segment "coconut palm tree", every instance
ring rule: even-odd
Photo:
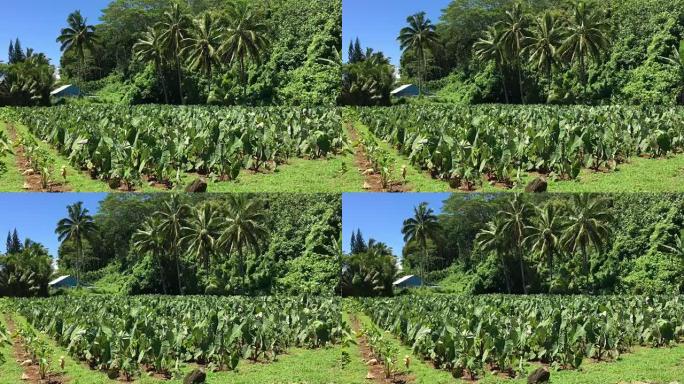
[[[175,68],[177,73],[178,87],[181,103],[185,104],[183,92],[181,58],[181,53],[191,22],[187,15],[182,12],[178,3],[172,5],[171,10],[164,13],[164,20],[156,26],[162,31],[160,36],[163,43],[167,50],[168,54],[172,55],[175,64]]]
[[[598,197],[593,197],[588,194],[577,194],[573,196],[573,201],[569,208],[569,213],[567,218],[568,224],[564,234],[561,239],[562,243],[572,254],[580,250],[582,257],[583,272],[587,277],[589,273],[588,250],[591,246],[600,251],[605,245],[611,233],[611,229],[609,224],[613,219],[606,200]]]
[[[423,84],[425,80],[427,69],[427,60],[426,51],[430,49],[438,44],[438,36],[436,30],[436,26],[427,18],[425,12],[421,12],[408,17],[406,21],[409,25],[401,29],[398,39],[402,51],[411,50],[415,52],[420,63],[419,86],[419,93],[422,94]]]
[[[478,247],[485,252],[494,252],[499,259],[504,275],[508,294],[512,294],[511,283],[508,268],[506,262],[506,255],[509,248],[509,241],[510,239],[504,227],[504,222],[498,217],[492,221],[488,222],[485,227],[476,235],[476,242]]]
[[[525,97],[523,89],[522,68],[522,57],[525,46],[527,34],[527,20],[524,14],[520,3],[516,3],[511,10],[506,11],[506,18],[495,26],[501,30],[501,39],[510,62],[516,67],[517,71],[520,96],[522,104],[525,104]]]
[[[152,216],[143,223],[141,228],[132,235],[133,247],[136,251],[143,253],[150,252],[158,264],[163,293],[167,295],[166,278],[164,271],[163,260],[165,251],[167,246],[166,239],[163,229],[161,219],[157,216]]]
[[[553,67],[557,62],[557,50],[561,46],[563,34],[558,21],[550,12],[546,12],[542,17],[536,20],[530,34],[526,39],[525,52],[529,54],[529,63],[533,64],[537,69],[545,74],[548,81],[547,95],[550,91],[551,81],[551,72]]]
[[[402,226],[402,231],[404,242],[407,243],[414,241],[419,243],[418,244],[423,251],[424,256],[421,265],[421,280],[425,280],[425,274],[426,270],[425,265],[428,258],[428,252],[427,245],[428,239],[435,241],[439,233],[440,225],[437,217],[432,209],[428,207],[428,204],[424,202],[414,208],[414,216],[405,220]]]
[[[261,252],[262,245],[268,236],[268,232],[265,226],[267,216],[260,200],[248,197],[242,194],[236,194],[229,197],[227,211],[223,221],[223,230],[218,240],[219,246],[227,249],[229,256],[233,251],[237,252],[237,261],[240,277],[241,275],[241,288],[244,289],[245,262],[244,258],[245,252],[252,251],[258,254]]]
[[[537,208],[537,214],[532,221],[531,225],[526,226],[527,235],[524,240],[524,244],[529,245],[530,249],[542,256],[546,259],[549,276],[549,292],[551,292],[554,272],[554,256],[560,245],[560,240],[565,227],[563,220],[562,213],[557,206],[551,203],[547,203],[543,208]]]
[[[528,225],[532,210],[531,206],[523,200],[520,194],[515,194],[507,203],[504,209],[498,212],[499,215],[503,221],[503,229],[510,237],[511,243],[514,247],[517,253],[523,288],[523,292],[527,295],[527,287],[525,275],[525,262],[523,252],[523,242],[526,234],[525,230]]]
[[[223,42],[219,48],[219,53],[221,57],[229,63],[238,63],[243,91],[243,98],[246,92],[245,60],[250,60],[258,65],[261,65],[261,56],[270,43],[268,37],[268,26],[260,20],[260,16],[252,11],[247,4],[240,3],[235,5],[229,9],[228,16],[228,22],[223,34]]]
[[[495,27],[491,26],[485,31],[483,36],[474,44],[475,54],[478,58],[485,61],[490,60],[494,61],[498,70],[501,75],[506,105],[509,103],[509,97],[506,82],[505,69],[508,62],[508,56],[502,38],[502,34],[500,30]]]
[[[181,242],[183,228],[185,225],[188,212],[191,207],[181,202],[179,195],[175,194],[162,204],[162,209],[155,213],[160,220],[160,229],[165,237],[171,254],[175,262],[177,278],[177,285],[179,294],[183,294],[183,287],[181,278],[180,259],[179,247]]]
[[[609,47],[609,42],[607,36],[610,27],[607,17],[601,12],[592,12],[592,10],[587,8],[585,2],[581,2],[574,6],[573,15],[567,27],[566,38],[559,49],[559,55],[567,60],[571,63],[578,62],[580,70],[580,81],[586,86],[586,63],[587,59],[592,59],[596,60],[600,59],[602,52]]]
[[[59,242],[71,241],[75,244],[77,252],[76,273],[77,285],[80,285],[80,274],[82,267],[84,257],[83,252],[83,240],[91,238],[97,231],[93,218],[89,213],[88,209],[83,208],[83,202],[78,202],[67,207],[68,216],[60,220],[57,225],[55,232],[58,236]]]
[[[215,248],[216,242],[221,235],[219,227],[219,218],[213,206],[207,203],[197,208],[192,210],[191,215],[183,229],[184,236],[181,241],[187,246],[188,252],[194,256],[198,262],[204,266],[207,276],[209,275],[211,255]]]
[[[193,34],[184,40],[183,56],[188,57],[188,65],[191,70],[200,70],[203,75],[209,80],[209,89],[211,92],[211,77],[214,66],[219,64],[218,51],[221,39],[221,32],[219,27],[210,14],[206,13],[202,18],[193,22]]]
[[[153,62],[158,76],[160,78],[166,104],[169,104],[169,96],[163,69],[165,65],[166,56],[164,44],[160,31],[154,28],[149,28],[133,47],[134,52],[137,59],[144,62]]]
[[[77,10],[69,15],[67,19],[68,27],[62,29],[60,35],[56,41],[62,44],[60,48],[62,52],[75,52],[80,61],[79,72],[79,76],[83,79],[83,71],[85,64],[85,51],[87,50],[93,53],[97,39],[95,32],[95,27],[87,24],[87,19],[83,17],[79,10]]]

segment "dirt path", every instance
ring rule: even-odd
[[[30,355],[26,352],[23,340],[17,334],[16,324],[15,323],[11,316],[6,314],[5,317],[5,323],[9,332],[12,336],[12,356],[18,364],[22,365],[23,371],[21,379],[23,383],[38,384],[63,384],[68,382],[61,374],[53,373],[49,373],[47,379],[41,379],[40,376],[39,365],[32,361]]]
[[[358,143],[354,148],[354,160],[359,172],[363,175],[365,180],[364,185],[364,189],[370,192],[407,192],[409,191],[406,186],[398,182],[392,182],[386,190],[382,186],[381,176],[375,172],[362,144],[361,144],[358,132],[350,121],[345,124],[347,128],[347,131],[353,143]]]
[[[25,148],[21,145],[15,125],[11,122],[7,122],[6,126],[10,139],[14,145],[16,162],[17,167],[24,177],[24,183],[23,190],[31,192],[43,192],[47,191],[52,192],[70,192],[69,188],[61,183],[51,182],[47,190],[42,188],[41,176],[40,172],[31,168],[29,160],[25,157]]]
[[[366,378],[369,382],[384,384],[408,384],[413,383],[415,379],[402,372],[397,372],[388,379],[385,378],[384,369],[382,363],[377,361],[369,346],[368,341],[364,334],[358,338],[358,345],[363,361],[368,367],[368,374]],[[351,325],[352,329],[355,333],[359,333],[362,327],[358,317],[354,314],[350,314]]]

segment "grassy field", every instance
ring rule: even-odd
[[[616,170],[609,172],[598,172],[588,169],[584,169],[577,180],[570,181],[562,180],[558,181],[548,180],[548,191],[564,193],[599,192],[609,193],[614,192],[684,192],[684,153],[666,158],[660,159],[632,158],[626,163],[620,164]],[[387,143],[381,140],[382,145],[390,151],[398,170],[403,165],[407,165],[406,188],[414,192],[437,192],[460,191],[451,188],[446,181],[433,179],[428,173],[410,165],[409,159],[394,149]],[[497,186],[492,186],[483,180],[481,184],[474,192],[492,192],[523,191],[525,186],[537,176],[535,174],[522,174],[520,185],[512,190]],[[368,128],[362,124],[356,122],[354,126],[361,133],[368,132]]]
[[[633,383],[646,384],[657,384],[684,383],[684,344],[670,348],[656,349],[637,347],[630,353],[622,355],[617,361],[607,362],[596,362],[586,359],[579,370],[551,370],[551,384],[629,384]],[[404,356],[412,356],[412,362],[410,369],[406,372],[411,379],[410,383],[421,384],[439,384],[456,383],[460,384],[473,383],[469,380],[453,378],[448,372],[434,368],[426,362],[421,362],[419,357],[413,354],[410,348],[402,344],[397,338],[385,333],[389,338],[389,342],[398,349],[400,361]],[[481,384],[522,384],[527,383],[527,378],[518,378],[514,379],[491,375],[487,375],[476,381]],[[369,327],[374,324],[369,317],[360,313],[354,313],[363,327]],[[530,363],[527,367],[529,374],[540,366],[534,363]],[[358,378],[352,383],[360,383],[365,382]],[[350,316],[346,313],[345,320],[349,321]],[[360,361],[360,356],[357,351],[356,359]]]

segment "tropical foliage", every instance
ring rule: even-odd
[[[171,185],[179,183],[181,175],[187,172],[200,173],[216,180],[235,180],[242,168],[257,171],[267,169],[272,171],[291,158],[323,158],[340,152],[347,146],[340,117],[335,109],[317,108],[309,109],[286,107],[243,108],[150,106],[132,107],[91,105],[87,106],[67,106],[39,109],[6,109],[0,113],[10,119],[19,121],[26,125],[35,136],[51,144],[77,168],[88,170],[93,177],[107,181],[114,187],[123,186],[130,189],[144,181],[154,181]]]
[[[491,369],[514,376],[525,375],[528,361],[539,361],[561,369],[578,369],[586,357],[601,361],[612,361],[637,346],[664,347],[673,345],[684,340],[684,298],[680,296],[652,297],[613,296],[597,297],[575,296],[519,297],[486,295],[473,297],[450,296],[430,297],[409,297],[389,299],[361,299],[364,309],[379,327],[396,335],[418,355],[433,362],[436,367],[447,370],[456,376],[473,380],[481,377]]]
[[[401,106],[380,109],[358,108],[359,119],[378,137],[387,141],[409,158],[410,162],[419,168],[428,170],[435,178],[448,180],[453,187],[471,190],[485,180],[511,186],[516,182],[522,173],[531,171],[546,174],[555,179],[576,179],[583,168],[598,170],[613,170],[634,156],[657,158],[679,153],[684,147],[684,126],[681,122],[682,110],[675,108],[613,106],[592,107],[578,106],[567,107],[549,106],[488,106],[462,107],[431,105],[427,106]]]

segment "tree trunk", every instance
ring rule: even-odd
[[[246,86],[244,64],[244,58],[240,56],[240,76],[242,87],[242,92],[243,102],[246,95]]]
[[[525,103],[525,98],[523,89],[522,74],[521,68],[521,64],[519,61],[517,65],[518,74],[519,92],[520,92],[521,102],[524,106]]]
[[[511,284],[510,279],[506,265],[502,254],[500,257],[500,258],[502,269],[503,270],[506,283],[507,291],[508,294],[511,294]]]
[[[425,265],[427,261],[428,257],[428,254],[426,242],[423,242],[424,256],[422,265],[422,269],[421,274],[422,274],[421,279],[421,286],[423,286],[425,282],[425,273],[426,269]]]
[[[179,255],[177,251],[177,249],[174,245],[172,253],[174,255],[176,267],[177,277],[177,284],[179,295],[183,295],[183,290],[181,281],[181,277],[180,264]]]
[[[519,252],[519,259],[520,269],[522,281],[523,288],[523,292],[526,296],[527,292],[528,294],[527,289],[525,276],[524,265],[524,258],[522,252]],[[520,245],[518,247],[520,250]]]
[[[162,290],[164,295],[167,295],[166,280],[164,272],[163,264],[161,261],[161,256],[157,254],[155,251],[154,255],[158,262],[160,270],[160,277],[162,285]]]
[[[75,286],[80,287],[80,269],[82,265],[83,254],[82,249],[82,243],[80,238],[77,238],[76,241],[78,258],[76,266],[76,278],[77,282]]]
[[[238,267],[241,279],[240,293],[244,293],[244,263],[243,258],[242,251],[241,247],[238,247]]]
[[[180,62],[180,60],[177,53],[176,58],[176,63],[178,79],[179,93],[182,106],[183,105],[185,105],[184,94],[183,96],[182,76],[182,72]]]
[[[507,104],[509,104],[509,97],[506,82],[506,78],[503,66],[501,66],[500,73],[501,71],[503,90],[504,90],[505,102]]]
[[[549,283],[549,292],[550,294],[552,290],[553,278],[554,274],[553,265],[553,252],[550,248],[547,255],[547,264],[549,271],[549,278],[550,276]]]
[[[157,64],[157,73],[160,79],[164,95],[165,104],[169,104],[169,100],[168,91],[165,82],[163,71],[161,66],[158,62]]]

